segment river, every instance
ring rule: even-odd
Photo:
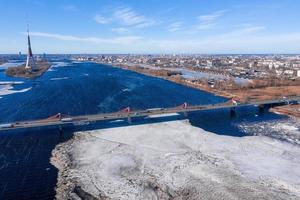
[[[0,124],[14,121],[47,118],[58,113],[73,115],[93,114],[117,111],[129,106],[133,109],[142,109],[162,107],[172,107],[187,102],[193,105],[218,103],[228,101],[221,97],[154,77],[150,77],[140,74],[105,65],[87,62],[78,63],[68,60],[54,61],[53,66],[42,76],[34,80],[6,77],[4,73],[4,67],[0,68]],[[65,128],[64,135],[59,135],[57,129],[44,129],[22,130],[11,132],[0,132],[0,199],[54,199],[57,171],[49,162],[51,152],[57,144],[69,139],[74,131],[105,127],[116,126],[116,124],[107,122],[86,126]],[[236,116],[231,117],[227,109],[193,113],[188,116],[192,125],[197,126],[214,133],[239,137],[251,134],[252,125],[263,122],[275,123],[289,120],[288,118],[267,112],[259,113],[257,108],[249,107],[237,110]],[[145,120],[139,119],[134,123],[145,123],[156,122],[151,119]],[[128,125],[126,121],[119,124],[119,126]],[[295,128],[300,128],[297,123]]]

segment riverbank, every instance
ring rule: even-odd
[[[221,96],[229,99],[234,98],[241,102],[254,101],[259,101],[272,99],[281,98],[289,96],[300,96],[300,88],[297,81],[296,85],[278,86],[274,87],[268,86],[256,88],[246,87],[238,87],[234,84],[232,80],[223,81],[214,85],[210,85],[205,81],[195,81],[188,79],[182,78],[180,74],[174,75],[173,76],[174,72],[170,73],[170,71],[162,69],[159,70],[126,65],[122,64],[112,66],[133,71],[146,75],[161,78],[167,80],[190,87],[194,88]],[[290,115],[294,117],[299,117],[299,111],[291,112]],[[285,115],[283,111],[282,114]]]
[[[300,162],[299,146],[262,136],[238,137],[220,136],[192,126],[186,120],[160,123],[98,130],[75,133],[74,137],[65,143],[58,145],[52,153],[51,163],[59,169],[56,199],[76,199],[80,198],[103,199],[232,199],[298,199],[300,195]]]
[[[19,66],[14,67],[10,67],[5,70],[5,74],[8,76],[14,77],[23,78],[33,79],[38,77],[44,74],[51,66],[51,65],[49,62],[45,61],[39,61],[35,64],[37,65],[37,69],[33,71],[29,72],[29,71],[25,69],[25,64],[23,64]]]

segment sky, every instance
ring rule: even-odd
[[[29,23],[33,53],[63,53],[67,54],[74,53],[92,53],[107,54],[114,53],[159,54],[163,53],[206,54],[215,54],[288,53],[300,53],[300,0],[146,0],[40,0],[0,0],[0,54],[26,52],[26,35],[27,23]]]

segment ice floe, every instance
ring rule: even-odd
[[[26,92],[32,89],[32,87],[26,88],[19,90],[13,90],[13,86],[11,85],[2,85],[2,88],[0,85],[0,96],[3,96],[12,94],[17,93],[21,93]]]
[[[54,67],[52,68],[61,67],[65,67],[70,66],[73,64],[66,62],[53,62],[53,66],[52,64],[51,68]]]
[[[51,81],[62,80],[70,79],[70,77],[58,77],[56,78],[52,78],[50,79]]]
[[[22,84],[25,82],[21,81],[0,81],[0,85],[9,85]]]

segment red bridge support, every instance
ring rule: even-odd
[[[188,108],[188,104],[189,103],[185,102],[179,106],[175,107],[178,108],[183,109],[187,109]],[[183,112],[184,116],[187,117],[188,116],[188,112]]]
[[[129,107],[127,107],[123,109],[119,112],[123,112],[130,113],[131,112],[131,108]],[[130,125],[132,123],[132,119],[131,119],[130,115],[128,115],[127,120]]]
[[[128,112],[128,113],[131,111],[130,107],[127,107],[125,108],[118,112]]]

